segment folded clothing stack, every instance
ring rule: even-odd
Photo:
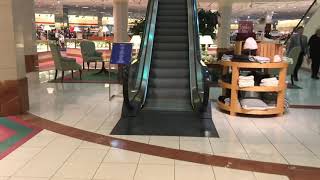
[[[238,83],[240,88],[243,87],[251,87],[255,85],[254,76],[239,76],[239,80]]]
[[[266,57],[256,56],[254,56],[254,58],[257,62],[262,63],[269,63],[270,62],[270,58]]]
[[[240,100],[240,103],[243,109],[250,110],[266,110],[272,108],[276,108],[273,106],[268,106],[265,102],[260,99],[244,99]]]
[[[278,86],[279,82],[279,80],[275,77],[271,78],[265,78],[261,80],[260,86]]]

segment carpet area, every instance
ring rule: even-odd
[[[32,127],[29,125],[24,121],[16,117],[11,116],[9,117],[0,117],[0,160],[2,159],[19,147],[30,139],[41,131],[41,129],[36,128]]]
[[[118,78],[118,76],[116,72],[111,72],[110,74],[110,79],[108,71],[105,75],[105,73],[95,74],[101,70],[83,70],[82,75],[82,81],[80,78],[80,74],[78,71],[74,73],[74,77],[73,79],[71,74],[65,75],[63,82],[64,83],[119,83]],[[58,80],[52,80],[48,82],[50,83],[61,83],[61,77],[59,78],[56,79]]]

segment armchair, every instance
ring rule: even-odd
[[[88,69],[89,70],[90,61],[91,62],[95,62],[95,68],[96,70],[97,62],[103,62],[102,55],[102,53],[96,51],[94,42],[88,41],[82,41],[80,44],[81,52],[83,60],[83,69],[85,69],[85,62],[87,63]]]
[[[72,74],[72,79],[73,77],[73,71],[75,70],[79,70],[80,74],[80,79],[82,79],[82,70],[81,65],[77,64],[75,59],[66,57],[63,57],[60,52],[59,48],[56,44],[52,43],[49,44],[51,50],[52,56],[53,58],[56,71],[55,72],[55,81],[57,78],[58,70],[62,71],[62,75],[61,82],[63,82],[64,76],[64,71],[68,71],[71,70]]]

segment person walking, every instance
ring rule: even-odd
[[[310,56],[312,63],[311,68],[312,66],[312,74],[311,78],[314,79],[319,79],[318,72],[319,74],[320,57],[320,53],[319,49],[320,45],[320,28],[318,29],[317,29],[315,34],[311,36],[311,37],[308,44],[310,49]]]
[[[308,40],[307,36],[303,35],[304,29],[305,28],[301,26],[297,28],[295,33],[290,39],[290,41],[287,47],[287,56],[291,50],[295,47],[300,47],[301,49],[301,51],[296,65],[294,71],[293,75],[293,79],[296,81],[298,81],[298,72],[302,65],[304,58],[307,56],[308,52]]]

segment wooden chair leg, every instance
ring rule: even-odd
[[[83,69],[85,69],[85,62],[83,60]]]
[[[80,74],[80,80],[82,80],[82,70],[81,69],[79,70]]]
[[[55,79],[54,77],[55,81],[57,79],[58,71],[56,68],[55,73]]]
[[[72,69],[71,71],[72,79],[74,78],[74,74]]]
[[[90,69],[90,62],[87,62],[88,70]]]
[[[97,62],[95,62],[95,70],[97,67]]]
[[[64,71],[62,71],[61,83],[62,81],[63,83],[64,77]]]

